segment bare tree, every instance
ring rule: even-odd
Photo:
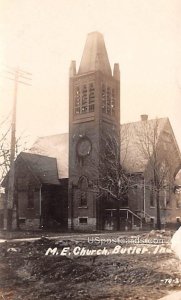
[[[173,177],[175,165],[171,161],[171,156],[174,152],[173,151],[173,143],[167,135],[161,134],[163,123],[163,119],[154,119],[156,120],[144,121],[135,124],[134,130],[136,135],[136,146],[140,153],[141,160],[144,166],[144,173],[146,178],[152,185],[153,190],[155,195],[156,203],[156,211],[157,225],[157,229],[161,229],[160,204],[160,195],[161,191],[169,189],[173,182]]]
[[[9,119],[7,116],[0,124],[0,128],[1,132],[0,137],[0,183],[1,183],[8,172],[10,167],[10,163],[11,147],[10,142],[11,126],[7,125],[9,124]],[[27,144],[26,139],[23,135],[23,134],[19,136],[16,141],[16,147],[15,156],[19,155],[18,154],[21,150],[23,151],[27,149],[26,144]]]
[[[110,199],[107,201],[112,201],[113,205],[116,209],[117,213],[116,214],[116,227],[118,231],[120,228],[120,208],[127,206],[128,192],[129,188],[134,186],[134,176],[130,173],[126,172],[123,166],[120,162],[120,148],[122,144],[120,146],[120,138],[119,134],[114,133],[104,130],[102,133],[100,143],[101,146],[99,166],[99,180],[95,184],[98,191],[98,197]],[[127,148],[129,140],[125,131],[122,138],[122,142],[124,139],[124,144],[125,150],[124,155],[126,156],[127,152]]]
[[[9,169],[10,163],[10,151],[9,140],[9,136],[11,128],[12,127],[8,126],[9,121],[9,117],[5,117],[7,118],[3,118],[3,119],[0,123],[0,131],[1,129],[0,138],[0,184],[2,181]]]

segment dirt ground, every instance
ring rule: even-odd
[[[127,242],[125,243],[115,240],[112,242],[104,236],[104,241],[101,246],[97,241],[80,240],[72,238],[65,241],[62,236],[60,239],[52,240],[44,237],[37,241],[6,242],[0,244],[0,299],[13,300],[20,299],[25,300],[43,299],[41,300],[62,299],[80,299],[84,300],[91,299],[106,299],[117,300],[132,299],[147,300],[158,299],[172,291],[181,290],[181,263],[171,251],[168,241],[172,237],[170,232],[153,232],[146,234],[139,234],[139,238],[161,238],[168,242],[164,244],[140,243],[131,244]],[[86,249],[95,251],[89,255],[85,255]],[[45,255],[49,248],[54,249],[54,255],[49,250],[49,255]],[[138,237],[134,234],[133,238]]]

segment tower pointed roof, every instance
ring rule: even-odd
[[[80,75],[89,72],[94,71],[98,71],[98,70],[109,76],[112,76],[112,73],[107,53],[105,45],[103,36],[101,33],[97,32],[92,32],[88,34],[88,35],[84,49],[79,69],[78,74]]]

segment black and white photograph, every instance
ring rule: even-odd
[[[88,300],[181,300],[181,23],[181,0],[0,0],[0,300],[54,300],[59,299]]]

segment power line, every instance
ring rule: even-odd
[[[14,164],[16,148],[16,117],[17,101],[18,85],[21,84],[28,85],[32,85],[28,83],[27,84],[26,80],[31,80],[30,76],[32,75],[32,74],[23,70],[18,67],[19,68],[13,68],[9,71],[5,71],[9,74],[14,75],[11,77],[6,76],[4,77],[8,79],[14,81],[14,86],[13,107],[12,115],[11,132],[11,139],[10,160],[10,168],[8,176],[8,196],[6,202],[5,200],[4,213],[4,228],[5,230],[13,228],[13,229],[16,228],[16,206],[14,198],[15,190],[14,191],[15,173],[15,166]],[[11,213],[10,212],[11,217],[9,217],[9,210]],[[26,81],[24,81],[20,80],[22,79]],[[10,69],[9,66],[8,69]]]
[[[31,84],[29,83],[32,79],[30,76],[32,76],[32,73],[27,72],[19,68],[13,68],[9,71],[10,70],[4,70],[8,75],[8,76],[6,75],[0,75],[2,77],[6,79],[8,79],[18,83],[22,83],[22,84],[31,86]],[[23,81],[21,79],[29,81],[29,82]],[[6,66],[6,67],[10,69],[10,67]],[[12,75],[12,77],[10,76],[9,75]]]

